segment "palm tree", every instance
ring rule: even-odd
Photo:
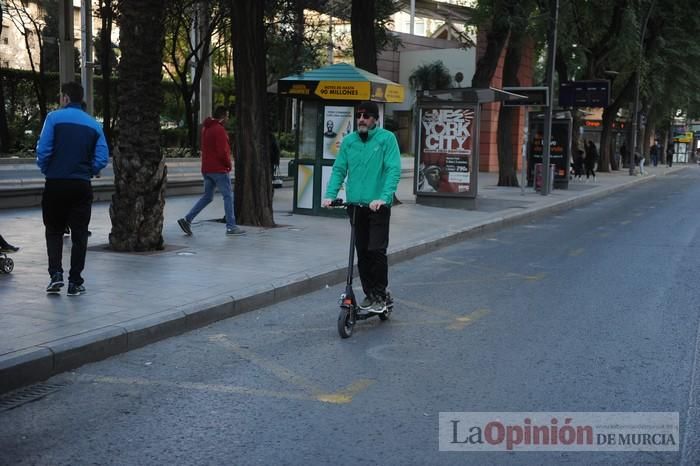
[[[231,15],[236,96],[235,109],[236,113],[235,166],[235,208],[237,221],[242,224],[271,227],[275,225],[272,208],[272,173],[270,159],[267,120],[266,85],[266,54],[262,51],[266,50],[264,22],[264,2],[256,0],[239,0],[233,4]]]
[[[441,60],[419,66],[415,68],[409,78],[409,84],[413,90],[440,89],[445,89],[451,87],[452,83],[452,78],[449,71]]]
[[[166,0],[120,0],[118,8],[120,15],[120,45],[122,53],[118,75],[119,139],[113,160],[115,191],[110,208],[112,228],[109,238],[111,248],[118,251],[142,251],[159,250],[163,248],[162,226],[167,172],[159,142],[160,128],[159,115],[162,103],[162,53],[164,41],[164,24]]]

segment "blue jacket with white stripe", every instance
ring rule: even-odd
[[[47,179],[76,179],[89,180],[108,164],[109,152],[101,125],[89,115],[81,109],[79,104],[71,103],[65,107],[49,113],[44,123],[37,146],[37,164]]]

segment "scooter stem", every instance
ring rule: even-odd
[[[352,206],[351,225],[351,235],[349,253],[349,259],[347,279],[347,285],[352,285],[354,264],[355,242],[355,222],[357,206]]]

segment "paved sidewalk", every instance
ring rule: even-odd
[[[110,230],[109,203],[96,203],[90,228],[92,232],[85,273],[87,295],[74,297],[46,295],[43,291],[48,281],[46,250],[40,208],[0,210],[0,234],[23,249],[13,255],[15,270],[10,275],[0,274],[0,393],[115,354],[330,285],[339,287],[345,276],[349,231],[347,219],[291,215],[292,190],[287,188],[275,192],[274,213],[278,228],[244,227],[249,233],[241,237],[225,237],[225,225],[205,220],[224,216],[220,197],[199,215],[192,238],[183,235],[176,222],[193,204],[198,196],[167,197],[164,230],[166,250],[152,253],[113,253],[105,248]],[[528,189],[496,187],[497,175],[479,173],[479,209],[474,211],[429,207],[415,204],[410,175],[402,179],[397,195],[404,203],[392,209],[390,261],[405,260],[480,233],[586,203],[616,191],[693,166],[650,168],[647,177],[630,177],[626,171],[600,174],[595,183],[573,183],[568,190],[556,190],[547,197]],[[64,268],[68,268],[69,254],[64,253]]]

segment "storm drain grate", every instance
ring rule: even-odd
[[[59,390],[68,384],[64,383],[50,383],[46,382],[36,384],[16,390],[0,396],[0,412],[10,410],[31,402],[36,401],[50,394]]]

